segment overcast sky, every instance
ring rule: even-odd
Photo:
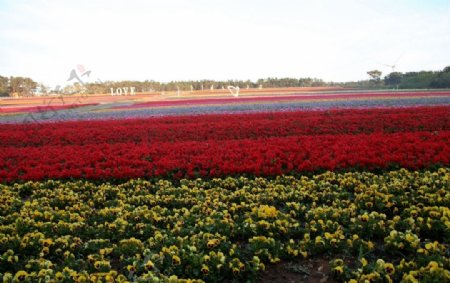
[[[450,64],[450,1],[446,0],[327,1],[273,0],[158,0],[145,1],[129,0],[86,1],[60,0],[0,0],[0,76],[27,76],[50,85],[65,84],[72,69],[81,64],[91,72],[91,79],[112,80],[155,80],[162,81],[200,79],[254,79],[268,77],[315,77],[330,81],[362,80],[368,78],[366,71],[379,68],[386,75],[392,69],[381,64],[397,64],[396,70],[403,72],[417,70],[440,70]]]

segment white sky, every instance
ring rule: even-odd
[[[317,1],[271,0],[194,0],[190,1],[172,0],[148,1],[128,0],[124,1],[112,0],[105,1],[71,0],[0,0],[0,76],[27,76],[50,85],[65,84],[71,70],[80,64],[92,71],[90,79],[113,80],[153,80],[162,81],[199,79],[252,79],[271,77],[315,77],[330,81],[360,80],[368,78],[366,71],[379,68],[386,75],[391,69],[379,63],[394,64],[398,59],[396,71],[439,70],[450,64],[450,1],[444,0]]]

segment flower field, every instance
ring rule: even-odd
[[[153,94],[130,96],[90,96],[86,95],[76,96],[57,96],[49,98],[30,98],[23,101],[11,100],[0,100],[0,123],[6,123],[17,124],[33,122],[41,123],[80,120],[94,120],[142,118],[168,116],[241,113],[260,112],[280,112],[304,110],[321,110],[341,108],[349,109],[362,108],[387,108],[450,105],[450,91],[357,91],[339,91],[329,92],[311,91],[286,88],[284,89],[259,90],[255,93],[245,90],[243,96],[233,97],[222,91],[218,93],[196,92],[191,95],[179,97],[175,94],[168,96],[160,94]]]
[[[312,111],[301,111],[295,112],[171,117],[106,121],[84,121],[57,123],[14,125],[0,125],[0,180],[5,181],[81,178],[103,180],[142,177],[168,177],[173,178],[218,177],[243,174],[263,176],[332,170],[365,169],[373,170],[395,168],[420,169],[448,164],[450,156],[450,125],[449,106],[415,108]]]
[[[79,104],[81,103],[77,104],[57,105],[55,105],[35,106],[27,107],[13,107],[1,108],[0,110],[0,114],[7,113],[13,113],[22,112],[33,113],[44,112],[73,109],[73,108],[89,106],[98,105],[94,103],[87,104],[89,103]]]
[[[126,109],[152,107],[160,107],[182,105],[194,105],[225,104],[233,104],[254,103],[285,101],[291,102],[297,100],[301,101],[324,100],[324,101],[331,100],[356,99],[361,100],[365,99],[396,98],[427,97],[446,97],[450,94],[447,92],[437,92],[398,92],[393,95],[393,93],[386,92],[374,93],[332,93],[327,95],[321,94],[311,94],[295,95],[258,97],[247,97],[233,98],[235,97],[221,98],[193,99],[189,99],[170,101],[154,101],[139,103],[123,106],[112,107],[115,109]]]
[[[416,92],[391,95],[383,93],[320,95],[296,97],[260,97],[141,102],[106,105],[98,103],[55,109],[50,120],[21,123],[15,112],[1,117],[0,130],[0,280],[7,282],[266,282],[265,278],[276,265],[294,270],[298,280],[308,279],[313,271],[308,264],[317,261],[325,262],[320,270],[322,282],[450,282],[450,106],[448,92]],[[149,117],[156,113],[167,113],[161,117]],[[31,106],[30,111],[46,109]],[[67,115],[57,115],[68,108]]]
[[[351,173],[337,174],[330,172],[309,177],[280,176],[274,179],[237,177],[239,178],[182,180],[176,185],[167,179],[153,182],[137,179],[118,185],[105,184],[97,185],[84,181],[69,182],[49,181],[1,186],[0,267],[4,282],[29,281],[123,282],[128,281],[153,282],[158,280],[195,279],[216,282],[252,280],[269,264],[284,260],[306,259],[324,254],[333,254],[332,273],[337,280],[354,280],[374,282],[389,282],[403,280],[407,282],[444,282],[450,279],[448,245],[450,237],[449,183],[450,173],[448,169],[418,172],[401,169],[378,175],[367,173]]]

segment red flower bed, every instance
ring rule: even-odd
[[[241,139],[257,139],[275,137],[334,134],[360,134],[427,131],[435,131],[450,130],[450,107],[435,107],[405,108],[342,110],[307,111],[246,114],[221,114],[190,116],[176,116],[156,118],[100,121],[77,121],[41,124],[0,125],[0,148],[7,146],[21,147],[36,146],[50,146],[127,143],[194,141]]]
[[[110,121],[88,121],[47,124],[12,125],[0,125],[0,181],[37,180],[49,178],[77,178],[100,179],[163,176],[185,177],[204,176],[211,177],[245,173],[259,175],[274,175],[284,173],[355,168],[374,169],[395,166],[417,169],[437,164],[448,166],[450,155],[450,128],[449,107],[425,107],[421,108],[318,111],[303,111],[295,112],[171,117]]]

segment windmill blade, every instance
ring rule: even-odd
[[[405,52],[402,52],[401,54],[394,63],[394,66],[396,66],[399,60],[404,56]]]
[[[392,67],[392,65],[386,64],[378,61],[377,64],[382,65],[388,67]]]

